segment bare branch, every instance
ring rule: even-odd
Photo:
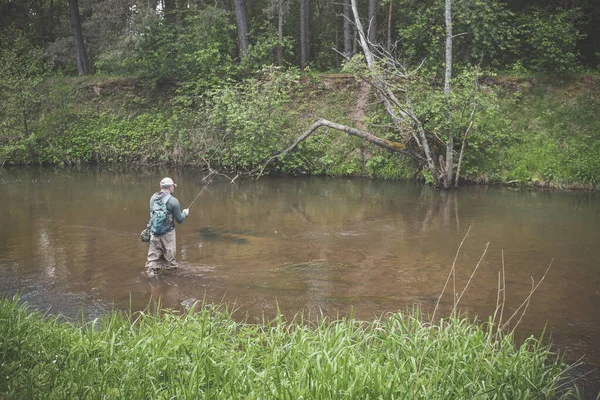
[[[471,229],[471,225],[463,238],[458,248],[449,274],[436,303],[433,314],[431,320],[433,324],[435,320],[435,315],[439,307],[440,302],[443,295],[445,291],[450,279],[455,272],[455,267],[458,256],[463,245],[466,239],[469,235]],[[454,294],[453,297],[454,299]]]
[[[268,164],[275,159],[279,158],[295,149],[299,144],[310,136],[319,128],[324,126],[341,131],[351,136],[359,137],[366,140],[371,143],[396,153],[403,154],[408,156],[418,161],[418,158],[410,152],[406,151],[406,147],[404,144],[381,138],[364,131],[358,129],[343,125],[323,119],[319,119],[316,123],[311,126],[307,131],[300,136],[288,147],[282,152],[273,156],[266,161],[256,179],[258,179],[262,176],[265,169]]]
[[[543,281],[545,278],[553,263],[554,259],[553,258],[548,267],[539,282],[534,286],[532,288],[529,294],[523,302],[514,312],[511,316],[500,328],[501,332],[502,331],[507,327],[510,322],[519,312],[523,307],[526,307],[534,293]]]
[[[486,243],[484,251],[481,256],[473,271],[472,272],[470,277],[457,300],[456,301],[453,309],[451,314],[454,314],[460,301],[468,288],[473,277],[474,276],[487,252],[490,242]]]
[[[502,300],[500,312],[500,316],[497,324],[498,328],[496,335],[497,335],[499,331],[502,324],[504,309],[506,301],[506,289],[505,270],[505,266],[504,253],[502,250]]]

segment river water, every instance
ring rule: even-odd
[[[274,317],[277,307],[289,318],[300,312],[312,317],[349,315],[351,309],[358,318],[366,319],[418,305],[431,312],[456,258],[456,283],[451,279],[442,302],[442,313],[450,311],[454,291],[459,294],[484,255],[458,307],[463,311],[482,320],[493,314],[497,300],[498,277],[504,266],[506,287],[505,318],[517,309],[551,264],[545,279],[536,291],[516,332],[518,336],[539,335],[546,325],[555,346],[571,362],[583,357],[579,383],[593,399],[600,388],[600,194],[473,186],[446,192],[410,183],[349,179],[305,178],[262,178],[258,181],[214,182],[200,195],[187,220],[176,229],[179,270],[149,281],[144,272],[147,247],[138,237],[148,219],[148,200],[163,176],[171,176],[179,185],[174,194],[186,208],[202,187],[202,171],[168,170],[0,168],[0,192],[3,205],[0,262],[0,295],[20,294],[32,307],[77,318],[83,309],[88,319],[113,309],[138,310],[154,306],[160,297],[162,306],[181,310],[196,300],[228,304],[251,323]]]

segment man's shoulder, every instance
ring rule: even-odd
[[[168,196],[170,196],[167,201],[167,205],[173,205],[171,206],[179,205],[179,202],[177,198],[171,195]]]

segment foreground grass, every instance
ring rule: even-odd
[[[571,392],[558,391],[566,381],[566,366],[551,353],[548,347],[532,337],[518,348],[509,334],[494,338],[489,325],[477,326],[465,319],[454,318],[433,326],[421,323],[417,311],[408,315],[392,314],[371,322],[363,322],[352,319],[311,324],[301,320],[287,321],[280,318],[260,326],[235,322],[225,307],[203,306],[184,315],[138,313],[132,316],[115,313],[83,325],[67,322],[58,317],[45,316],[29,309],[17,299],[0,299],[0,397],[58,399],[130,399],[205,398],[240,399],[402,398],[442,399],[475,398],[539,399],[571,396]]]

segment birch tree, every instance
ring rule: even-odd
[[[452,74],[452,43],[453,39],[452,32],[451,0],[445,0],[445,20],[446,30],[445,53],[445,70],[444,93],[448,109],[448,136],[446,144],[446,162],[443,173],[443,184],[445,188],[449,188],[452,184],[453,170],[453,163],[454,141],[452,126],[452,114],[450,102],[450,86]]]

